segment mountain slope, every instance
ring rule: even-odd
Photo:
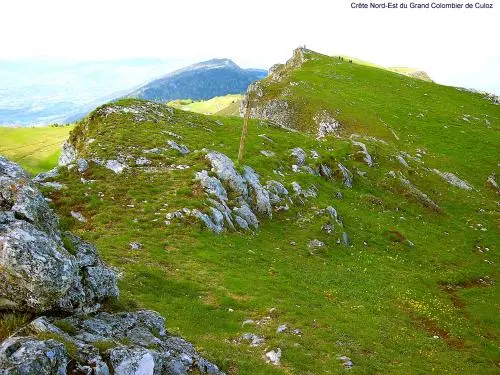
[[[263,70],[253,69],[242,69],[229,59],[214,59],[207,61],[195,64],[173,72],[163,77],[153,81],[141,87],[127,96],[157,101],[169,101],[177,99],[183,99],[204,100],[219,96],[223,96],[227,94],[238,94],[246,91],[249,84],[266,76],[267,72]]]
[[[242,119],[209,116],[177,110],[161,104],[131,98],[99,107],[72,131],[64,156],[65,163],[47,180],[65,185],[59,191],[47,184],[42,188],[61,218],[61,226],[96,244],[105,262],[120,270],[121,304],[156,310],[167,319],[170,329],[192,341],[203,354],[229,374],[316,374],[353,372],[363,374],[470,373],[493,374],[498,372],[500,324],[496,302],[500,297],[498,281],[498,164],[496,148],[499,143],[500,107],[475,94],[433,84],[383,70],[338,60],[309,51],[299,50],[285,66],[276,66],[269,77],[248,89],[254,119],[250,119],[243,163],[236,164]]]

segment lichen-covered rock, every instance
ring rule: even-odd
[[[39,190],[26,178],[26,174],[18,166],[2,158],[0,162],[0,297],[9,301],[13,309],[40,312],[57,309],[67,313],[78,311],[85,312],[96,310],[104,298],[117,296],[116,279],[115,273],[104,266],[98,257],[94,247],[75,236],[63,236],[58,227],[58,219],[48,206]]]
[[[248,205],[244,204],[242,204],[242,205],[238,207],[234,207],[233,210],[234,214],[242,219],[247,223],[249,227],[253,227],[254,229],[258,229],[258,224],[259,224],[258,220],[256,216],[249,207]]]
[[[200,356],[191,344],[181,338],[171,335],[166,331],[163,318],[154,311],[143,311],[111,314],[103,312],[90,316],[74,316],[62,319],[39,317],[17,333],[14,337],[7,340],[0,346],[0,374],[50,374],[61,375],[69,373],[71,367],[77,369],[78,373],[128,375],[157,375],[168,374],[183,375],[193,372],[204,374],[223,375],[218,367]],[[76,350],[71,359],[63,344],[73,346]],[[54,339],[44,341],[36,337],[48,333]],[[109,348],[104,352],[98,349],[102,343],[107,343]],[[65,326],[65,331],[61,330],[57,325]]]
[[[121,174],[126,167],[127,166],[123,164],[118,161],[113,159],[114,160],[107,160],[104,165],[105,167],[106,168],[112,171],[116,174]]]
[[[320,139],[325,137],[330,134],[335,133],[341,125],[328,111],[323,110],[315,115],[313,118],[318,128],[317,134],[317,138]]]
[[[63,344],[54,340],[39,340],[33,337],[14,337],[6,340],[0,344],[0,375],[33,375],[37,374],[58,375],[67,375],[67,367],[70,360],[69,356]]]
[[[63,143],[62,148],[62,152],[59,158],[58,163],[59,166],[67,166],[70,164],[74,163],[77,157],[77,153],[76,150],[69,140],[67,140]]]
[[[76,162],[78,172],[82,173],[86,171],[89,167],[89,165],[86,159],[82,158],[78,158]]]
[[[260,183],[258,174],[251,168],[245,165],[243,176],[247,183],[251,192],[252,204],[256,212],[264,216],[271,217],[272,215],[272,210],[268,191],[262,187],[261,183]]]
[[[365,144],[364,143],[352,140],[351,139],[352,144],[360,148],[362,150],[360,151],[366,164],[370,167],[374,166],[373,165],[373,159],[371,155],[369,153]]]
[[[343,176],[344,185],[349,188],[352,188],[353,185],[352,174],[345,166],[340,163],[338,163],[338,166]]]
[[[183,155],[187,155],[190,151],[188,147],[184,145],[180,144],[182,145],[177,144],[177,142],[171,140],[167,141],[167,142],[170,148],[177,151],[181,154]]]
[[[206,155],[206,159],[210,161],[212,167],[212,171],[217,175],[219,179],[228,184],[231,189],[237,194],[247,198],[248,194],[248,190],[243,178],[235,169],[232,160],[225,155],[219,152],[215,151],[209,151]]]
[[[224,202],[228,199],[226,191],[219,179],[209,176],[207,171],[204,170],[195,174],[195,180],[199,181],[201,185],[204,189],[206,193],[217,198],[222,202]]]
[[[299,147],[297,147],[291,150],[291,156],[295,157],[297,160],[297,165],[300,166],[304,165],[307,155],[303,149]]]
[[[433,171],[450,184],[459,188],[462,189],[471,191],[473,188],[469,183],[457,177],[457,176],[450,172],[442,172],[436,169],[433,169]]]

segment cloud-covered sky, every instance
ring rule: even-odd
[[[254,0],[245,2],[240,0],[140,0],[15,0],[0,4],[0,29],[1,37],[0,60],[24,58],[34,59],[40,57],[69,60],[102,60],[132,58],[161,58],[181,65],[217,57],[227,57],[244,67],[268,67],[277,62],[285,61],[296,46],[306,44],[308,48],[327,54],[345,54],[386,66],[409,66],[424,69],[439,83],[475,88],[500,93],[500,51],[498,39],[498,21],[500,17],[500,5],[497,0],[485,0],[494,3],[494,9],[422,9],[418,10],[386,9],[351,9],[351,0]],[[465,0],[454,0],[461,4]]]

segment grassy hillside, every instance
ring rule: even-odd
[[[230,94],[228,95],[222,96],[203,101],[194,101],[189,99],[169,101],[168,105],[175,108],[209,115],[217,113],[218,115],[233,116],[239,116],[239,106],[244,95],[236,94]]]
[[[254,168],[264,182],[272,179],[282,182],[293,195],[292,182],[317,190],[317,197],[294,197],[287,211],[273,212],[273,219],[261,218],[260,230],[255,233],[228,231],[216,237],[192,218],[167,220],[166,214],[185,208],[208,210],[206,197],[194,177],[194,173],[208,168],[202,148],[220,151],[236,161],[241,128],[241,119],[199,115],[137,100],[123,100],[97,109],[70,136],[81,158],[107,160],[120,158],[129,166],[119,175],[93,162],[83,176],[74,169],[65,171],[56,179],[68,188],[56,191],[43,188],[61,218],[63,226],[96,243],[106,261],[121,271],[121,304],[155,309],[166,317],[169,329],[194,342],[203,353],[230,374],[334,374],[346,371],[341,356],[349,356],[354,363],[351,374],[458,374],[497,374],[500,362],[499,339],[500,331],[498,273],[498,192],[485,181],[497,168],[500,108],[474,94],[418,80],[384,70],[310,53],[303,64],[284,72],[282,79],[269,78],[261,84],[262,96],[250,96],[254,106],[266,106],[271,99],[288,102],[288,126],[301,132],[279,128],[259,119],[250,120],[244,163]],[[333,169],[332,179],[292,170],[297,161],[289,154],[295,146],[306,150],[306,165],[315,170],[321,164]],[[321,111],[331,112],[341,125],[336,133],[316,140],[317,126],[313,119]],[[323,209],[333,205],[343,220],[350,244],[345,247],[338,226],[331,234],[322,229],[331,222]],[[463,190],[444,181],[432,168],[452,172],[472,185],[474,190]],[[263,353],[278,348],[282,350],[281,366],[266,364]],[[264,337],[265,344],[254,347],[238,338],[247,331]],[[344,186],[339,162],[353,173],[353,189]],[[185,145],[192,151],[184,156],[166,146],[169,139]],[[375,162],[370,168],[355,142],[362,141]],[[88,221],[80,223],[69,212],[80,211]],[[146,156],[151,164],[142,166],[133,161]],[[314,239],[324,242],[323,247],[310,247]],[[138,241],[142,246],[134,251],[129,243]],[[281,324],[288,324],[285,333],[276,332]],[[404,154],[407,167],[397,159]]]
[[[56,166],[61,150],[61,146],[71,130],[74,126],[63,126],[61,127],[46,127],[22,128],[0,127],[0,154],[18,163],[22,164],[24,168],[33,174],[48,170]]]

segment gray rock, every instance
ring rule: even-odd
[[[266,188],[269,193],[269,198],[270,202],[272,205],[276,205],[282,202],[283,199],[288,196],[289,192],[288,191],[284,186],[284,185],[279,182],[274,180],[269,180],[266,185]]]
[[[248,222],[241,217],[235,214],[234,219],[240,228],[245,230],[249,230],[249,227]]]
[[[248,226],[253,228],[257,230],[259,222],[256,216],[246,204],[243,204],[239,207],[235,207],[233,208],[233,212],[247,222]]]
[[[265,342],[264,338],[252,333],[245,333],[241,336],[240,340],[248,341],[252,347],[256,347],[261,345]]]
[[[331,218],[337,221],[338,217],[338,215],[336,209],[331,206],[328,206],[326,209],[329,214],[330,214]]]
[[[81,213],[77,211],[70,211],[71,216],[80,222],[85,223],[83,222],[87,222],[87,220],[82,213]]]
[[[209,176],[207,171],[204,170],[195,174],[195,180],[199,181],[206,193],[218,199],[222,202],[226,202],[228,198],[227,193],[220,180],[215,177]]]
[[[322,164],[320,164],[319,170],[319,174],[323,177],[327,179],[333,178],[332,177],[332,172],[330,168],[326,165]]]
[[[238,195],[240,195],[244,197],[248,197],[248,192],[247,187],[244,180],[240,174],[235,170],[233,162],[225,155],[221,153],[214,151],[209,151],[206,155],[207,160],[209,160],[212,166],[212,170],[218,177],[222,181],[228,184],[231,189]]]
[[[442,172],[436,169],[433,169],[433,171],[450,184],[459,188],[462,189],[471,191],[473,188],[469,183],[457,177],[457,176],[450,172]]]
[[[177,144],[175,141],[169,140],[167,142],[170,148],[177,151],[181,154],[184,155],[186,155],[191,152],[190,151],[188,147],[184,145],[180,144],[182,145]]]
[[[352,368],[354,365],[354,364],[350,358],[346,356],[341,356],[337,358],[342,362],[342,364],[343,366],[348,369]]]
[[[364,143],[352,140],[351,141],[353,144],[354,145],[360,148],[365,162],[369,167],[372,167],[373,165],[373,160],[367,149],[366,145]]]
[[[135,242],[131,242],[129,245],[132,250],[140,250],[138,249],[142,248],[142,244],[138,242],[134,241]]]
[[[426,194],[421,191],[416,187],[407,179],[400,172],[399,177],[400,182],[408,189],[409,193],[425,206],[430,208],[436,211],[440,211],[440,207]],[[396,177],[395,173],[393,177]]]
[[[267,157],[274,157],[275,155],[275,153],[271,151],[265,150],[261,150],[260,153],[261,154]]]
[[[330,134],[335,133],[341,125],[328,111],[324,110],[315,115],[313,118],[318,127],[317,138],[320,139],[325,137]]]
[[[343,175],[344,183],[345,186],[349,188],[352,188],[353,184],[352,176],[353,176],[351,172],[344,166],[340,163],[338,163],[338,166],[341,171]]]
[[[256,212],[263,216],[272,217],[272,210],[268,191],[262,187],[260,183],[258,174],[251,168],[245,165],[243,176],[247,183],[249,187],[251,195],[252,200],[251,201],[253,207]]]
[[[41,374],[66,375],[69,360],[69,356],[63,344],[54,340],[38,340],[32,337],[11,337],[0,344],[0,374],[5,375],[30,375]]]
[[[57,177],[59,174],[59,172],[58,167],[54,167],[53,169],[47,172],[43,172],[39,174],[35,177],[33,178],[33,182],[37,183],[45,181],[45,180]]]
[[[310,240],[308,244],[308,247],[311,249],[324,247],[325,246],[324,242],[321,241],[317,239],[312,239],[314,240]]]
[[[82,173],[86,171],[89,167],[89,165],[86,159],[82,158],[78,158],[76,162],[78,172]]]
[[[58,182],[41,182],[40,185],[44,187],[56,190],[61,190],[66,187],[65,185]]]
[[[267,359],[267,362],[272,364],[276,366],[279,366],[280,364],[281,355],[282,353],[280,348],[275,349],[277,350],[272,350],[266,353],[265,355]]]
[[[350,245],[350,240],[347,233],[345,232],[343,232],[342,237],[342,241],[344,245],[344,246],[349,247]]]
[[[297,147],[291,150],[291,156],[295,157],[297,160],[297,165],[300,166],[304,165],[305,161],[307,156],[305,152],[302,148]]]
[[[74,163],[77,157],[77,153],[76,150],[69,140],[67,140],[63,143],[62,148],[62,152],[59,158],[58,163],[59,166],[67,166],[70,164]]]
[[[203,213],[200,211],[196,209],[192,210],[191,215],[198,219],[210,230],[216,234],[218,234],[222,232],[224,228],[220,225],[217,225],[208,214]]]
[[[396,155],[397,160],[401,163],[399,164],[401,164],[407,168],[409,168],[409,165],[402,155]]]
[[[0,297],[11,302],[15,309],[36,312],[58,309],[64,312],[87,311],[95,310],[102,299],[117,295],[115,274],[103,266],[94,247],[75,236],[65,235],[67,241],[64,245],[57,218],[47,205],[38,189],[11,163],[2,158],[0,162],[0,189],[0,245],[2,253],[0,260]],[[18,187],[15,189],[3,190],[6,185]],[[94,267],[91,274],[86,272],[88,267]],[[84,273],[88,273],[84,284],[82,278]]]
[[[112,314],[103,312],[90,316],[81,315],[60,319],[40,317],[19,332],[24,335],[37,335],[44,332],[52,333],[56,340],[40,341],[32,337],[24,338],[13,338],[17,340],[27,340],[28,344],[22,342],[17,350],[19,363],[29,362],[31,357],[26,351],[32,344],[42,348],[46,348],[48,342],[55,348],[64,347],[59,340],[72,344],[77,348],[76,357],[72,359],[76,367],[83,370],[87,368],[95,370],[89,374],[134,374],[173,374],[184,375],[195,371],[202,374],[223,374],[216,366],[200,356],[191,344],[180,338],[171,335],[166,331],[163,318],[158,314],[152,311],[136,311],[138,312]],[[44,350],[38,350],[38,360],[47,362],[46,357],[51,359],[58,359],[61,364],[62,374],[66,374],[69,356],[64,349],[58,357],[52,355],[44,356]],[[110,344],[111,348],[104,353],[100,352],[96,346],[104,341]],[[0,351],[0,372],[13,362],[9,357],[9,362],[3,360],[1,348]],[[24,374],[60,374],[54,371],[20,372]],[[55,325],[59,321],[69,328],[65,333]],[[59,363],[53,360],[53,364]]]
[[[104,167],[112,171],[116,174],[121,174],[126,167],[127,166],[123,164],[116,160],[107,160],[105,163]]]
[[[496,190],[499,190],[499,186],[497,182],[497,180],[496,173],[494,172],[490,175],[489,175],[486,182],[492,187]]]
[[[287,331],[288,330],[288,326],[287,324],[283,324],[278,327],[276,332],[279,333],[283,333]]]
[[[145,157],[140,157],[135,160],[135,164],[138,166],[150,165],[151,163],[151,161]]]

